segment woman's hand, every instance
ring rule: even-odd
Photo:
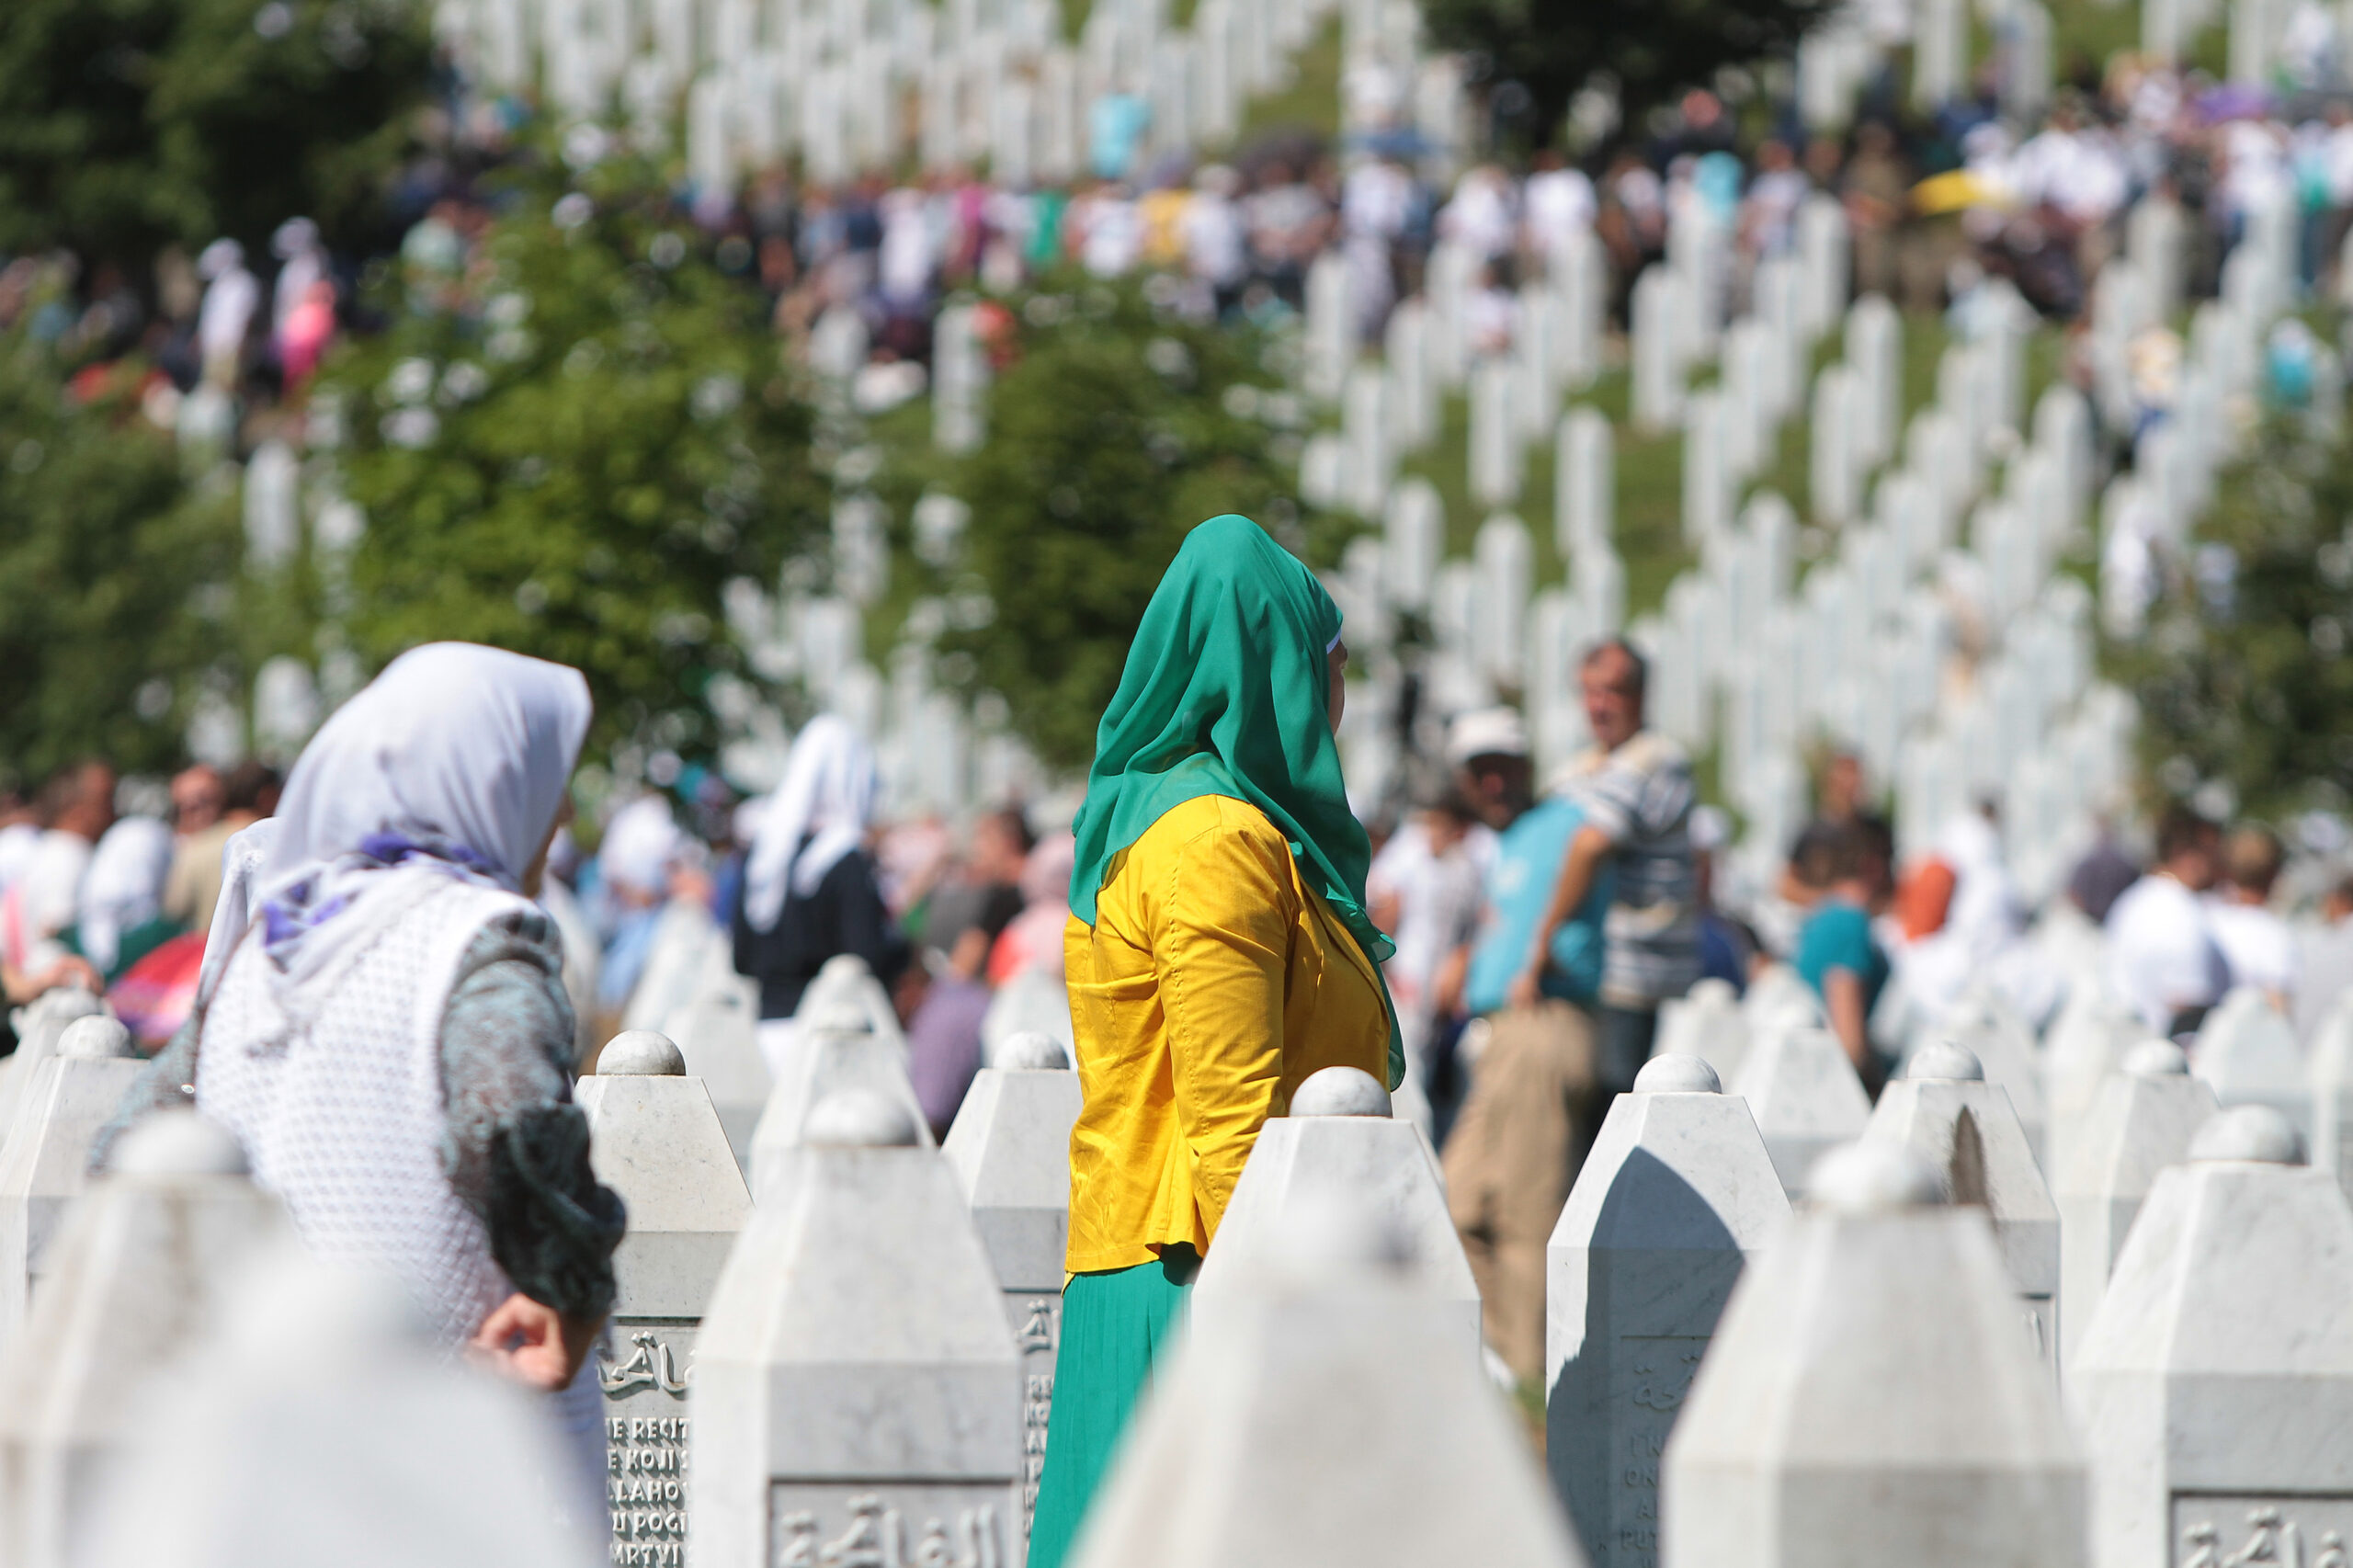
[[[518,1382],[551,1392],[567,1387],[585,1361],[603,1327],[603,1320],[572,1317],[518,1292],[511,1295],[490,1312],[469,1346],[477,1361]]]
[[[105,987],[102,978],[87,960],[69,954],[37,974],[28,974],[0,964],[0,987],[9,1004],[19,1005],[30,1002],[53,988],[71,983],[93,994],[103,994]]]

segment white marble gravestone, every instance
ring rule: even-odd
[[[2061,1321],[2063,1366],[2087,1329],[2130,1229],[2160,1170],[2184,1160],[2196,1131],[2220,1109],[2210,1086],[2189,1074],[2185,1054],[2170,1041],[2154,1039],[2128,1052],[2122,1072],[2108,1079],[2069,1143],[2052,1176],[2052,1194],[2061,1221]]]
[[[1001,1288],[1007,1319],[1022,1358],[1023,1510],[1025,1523],[1033,1511],[1048,1437],[1067,1252],[1071,1132],[1083,1104],[1080,1085],[1059,1040],[1031,1031],[1010,1038],[993,1064],[978,1072],[940,1148],[971,1204],[972,1218]]]
[[[614,1256],[618,1289],[608,1336],[590,1370],[603,1394],[613,1561],[655,1561],[684,1544],[674,1526],[689,1515],[686,1412],[700,1323],[726,1258],[753,1206],[721,1120],[700,1079],[687,1075],[682,1053],[665,1036],[631,1030],[606,1044],[596,1074],[580,1079],[574,1094],[591,1127],[591,1167],[628,1207],[629,1229]]]
[[[804,1005],[796,1016],[792,1049],[754,1133],[748,1171],[755,1201],[767,1204],[787,1164],[786,1152],[802,1143],[807,1119],[824,1097],[847,1088],[871,1090],[910,1109],[919,1124],[918,1142],[930,1147],[934,1142],[906,1067],[903,1051],[867,1027],[868,1016],[850,1000],[838,994],[835,1000]]]
[[[1655,1054],[1680,1053],[1699,1056],[1707,1062],[1722,1085],[1735,1083],[1752,1035],[1749,1020],[1730,983],[1718,979],[1704,979],[1694,983],[1684,997],[1669,999],[1661,1005]]]
[[[2313,1165],[2331,1170],[2348,1193],[2353,1195],[2353,991],[2347,992],[2325,1017],[2311,1044],[2310,1068],[2313,1107],[2313,1135],[2310,1144]]]
[[[953,1173],[938,1151],[919,1142],[922,1117],[909,1106],[868,1088],[831,1094],[809,1117],[805,1141],[785,1152],[780,1199],[757,1209],[730,1257],[704,1321],[690,1404],[693,1528],[697,1568],[767,1568],[794,1563],[1017,1563],[1021,1558],[1020,1363],[995,1275]]]
[[[1768,1028],[1779,1024],[1820,1028],[1827,1024],[1818,996],[1790,965],[1775,961],[1752,977],[1741,1004],[1751,1023],[1753,1040]]]
[[[1670,1568],[2079,1568],[2086,1555],[2086,1468],[2050,1378],[2018,1329],[2015,1298],[1983,1211],[1942,1206],[1938,1177],[1906,1148],[1881,1143],[1851,1145],[1823,1160],[1806,1208],[1735,1288],[1667,1448],[1663,1474],[1664,1562]]]
[[[1973,985],[1963,993],[1923,1040],[1950,1040],[1975,1056],[1985,1080],[2005,1091],[2037,1161],[2045,1169],[2048,1119],[2042,1074],[2032,1036],[2009,1004],[1984,985]]]
[[[1862,1139],[1867,1144],[1900,1144],[1936,1171],[1948,1202],[1986,1210],[2006,1268],[2025,1311],[2019,1336],[2050,1366],[2057,1366],[2056,1303],[2060,1269],[2060,1238],[2057,1209],[2006,1092],[1986,1080],[1975,1055],[1949,1040],[1937,1040],[1914,1051],[1903,1076],[1886,1085]]]
[[[748,1166],[753,1134],[773,1088],[771,1075],[757,1046],[758,983],[732,974],[714,985],[707,985],[684,1010],[669,1018],[663,1032],[676,1042],[688,1074],[703,1083],[739,1166]]]
[[[1611,1105],[1551,1237],[1547,1253],[1547,1463],[1595,1568],[1650,1568],[1658,1562],[1658,1477],[1661,1456],[1686,1392],[1743,1268],[1789,1219],[1790,1207],[1745,1103],[1722,1092],[1714,1072],[1697,1055],[1656,1055]]]
[[[2148,1030],[2126,1009],[2115,1002],[2095,971],[2077,976],[2045,1038],[2041,1064],[2049,1121],[2044,1153],[2046,1167],[2055,1176],[2067,1160],[2072,1139],[2107,1082],[2119,1070],[2127,1052],[2148,1037]]]
[[[1419,1290],[1448,1304],[1459,1329],[1457,1343],[1468,1365],[1478,1361],[1482,1318],[1479,1294],[1447,1206],[1439,1164],[1425,1134],[1411,1121],[1392,1118],[1389,1094],[1370,1075],[1354,1068],[1332,1066],[1309,1076],[1292,1097],[1288,1115],[1265,1122],[1228,1202],[1194,1287],[1188,1310],[1196,1322],[1219,1318],[1271,1269],[1279,1269],[1281,1239],[1298,1229],[1297,1213],[1335,1200],[1335,1194],[1369,1208],[1381,1227],[1404,1238]]]
[[[2206,1018],[2190,1051],[2193,1072],[2211,1086],[2222,1107],[2261,1103],[2279,1110],[2304,1138],[2313,1131],[2312,1096],[2301,1050],[2291,1023],[2258,989],[2243,986],[2234,988]]]
[[[17,1117],[0,1150],[0,1349],[12,1344],[25,1322],[28,1295],[49,1266],[45,1254],[73,1199],[83,1190],[91,1145],[143,1069],[123,1025],[110,1017],[95,1015],[70,1023],[51,1057],[32,1069]]]
[[[794,1020],[813,1017],[816,1011],[836,1002],[848,1001],[863,1014],[868,1028],[893,1047],[904,1062],[907,1047],[904,1032],[890,995],[861,958],[846,952],[827,960],[805,989]]]
[[[190,1108],[159,1111],[125,1135],[113,1153],[110,1173],[95,1180],[52,1244],[53,1259],[22,1333],[0,1362],[0,1559],[18,1568],[63,1568],[85,1528],[91,1494],[108,1454],[126,1437],[156,1381],[211,1329],[230,1284],[260,1250],[292,1238],[280,1205],[249,1180],[244,1156],[234,1137]]]
[[[1273,1252],[1279,1267],[1253,1276],[1219,1315],[1199,1318],[1155,1375],[1067,1560],[1075,1568],[1348,1568],[1360,1564],[1477,1564],[1481,1568],[1582,1568],[1583,1559],[1548,1491],[1518,1418],[1461,1346],[1462,1325],[1456,1305],[1427,1291],[1407,1237],[1341,1194],[1296,1208]]]
[[[0,1062],[0,1140],[12,1126],[33,1069],[55,1054],[58,1040],[71,1023],[80,1018],[102,1014],[106,1008],[97,997],[74,986],[54,988],[29,1004],[13,1010],[10,1022],[17,1040],[17,1049]]]
[[[1872,1114],[1871,1101],[1854,1065],[1836,1038],[1816,1025],[1782,1024],[1757,1028],[1732,1091],[1746,1103],[1785,1192],[1802,1192],[1813,1163],[1831,1149],[1860,1136]]]
[[[592,1495],[578,1456],[563,1450],[541,1398],[455,1361],[426,1341],[411,1302],[392,1278],[316,1262],[296,1247],[258,1258],[234,1284],[220,1315],[223,1329],[204,1340],[136,1426],[91,1508],[96,1526],[75,1556],[80,1568],[588,1568],[606,1560],[601,1541],[577,1522]]]
[[[2247,1564],[2336,1568],[2353,1543],[2353,1209],[2329,1173],[2306,1166],[2296,1130],[2272,1107],[2246,1105],[2219,1112],[2193,1139],[2188,1162],[2160,1172],[2128,1238],[2069,1377],[2094,1467],[2097,1568],[2214,1568]]]

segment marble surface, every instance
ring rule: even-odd
[[[1731,1091],[1746,1103],[1786,1193],[1802,1190],[1811,1166],[1824,1153],[1859,1135],[1870,1119],[1872,1105],[1858,1073],[1834,1036],[1812,1025],[1782,1024],[1756,1028],[1738,1077],[1729,1081]]]

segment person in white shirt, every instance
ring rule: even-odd
[[[206,381],[225,390],[235,386],[246,335],[260,301],[260,284],[244,264],[243,247],[231,238],[215,239],[199,256],[197,271],[206,285],[199,312],[197,335]]]
[[[2160,821],[2157,838],[2158,865],[2120,895],[2108,917],[2109,988],[2149,1028],[2169,1037],[2192,1032],[2228,988],[2231,973],[2212,932],[2205,894],[2218,880],[2218,834],[2215,826],[2185,808],[2174,807]]]
[[[1526,181],[1524,220],[1529,248],[1547,265],[1567,250],[1574,236],[1592,228],[1597,210],[1595,187],[1590,178],[1580,169],[1565,165],[1558,150],[1547,149],[1537,154],[1536,169]]]
[[[2235,985],[2252,985],[2265,992],[2281,1012],[2292,1014],[2299,968],[2296,940],[2287,923],[2268,905],[2284,860],[2282,846],[2271,830],[2256,824],[2236,828],[2223,844],[2223,881],[2209,901],[2208,920]]]

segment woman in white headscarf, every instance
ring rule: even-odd
[[[590,718],[589,693],[576,670],[483,647],[435,643],[405,653],[327,722],[299,759],[286,789],[252,924],[237,935],[199,1008],[153,1064],[120,1121],[161,1105],[193,1103],[242,1139],[258,1182],[279,1195],[313,1251],[380,1267],[401,1279],[447,1346],[471,1350],[519,1381],[561,1394],[561,1417],[602,1470],[596,1381],[577,1376],[610,1309],[622,1206],[590,1173],[588,1127],[571,1097],[574,1028],[553,923],[531,899]]]
[[[173,835],[167,825],[153,816],[128,816],[116,821],[99,839],[78,892],[76,941],[83,954],[101,974],[110,979],[181,927],[162,920],[163,892],[174,853]]]
[[[826,960],[842,953],[856,953],[889,988],[906,966],[911,952],[884,903],[866,841],[880,789],[872,750],[846,721],[830,713],[813,720],[795,741],[782,783],[762,806],[745,867],[743,897],[733,923],[735,969],[760,984],[763,1051],[773,1058],[781,1053],[775,1021],[791,1017],[808,983]]]

